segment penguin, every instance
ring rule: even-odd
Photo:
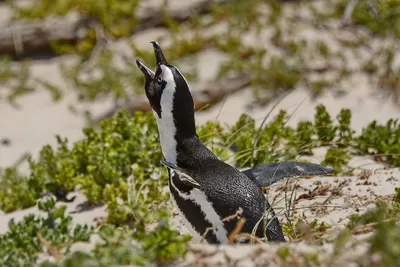
[[[165,159],[160,162],[167,167],[169,176],[169,188],[172,202],[180,215],[185,225],[197,241],[205,240],[212,244],[222,244],[230,242],[232,233],[237,229],[239,219],[244,217],[244,223],[241,227],[241,232],[255,236],[263,240],[284,242],[285,240],[279,221],[273,209],[262,192],[261,187],[268,186],[286,177],[328,173],[332,170],[316,164],[289,162],[283,163],[265,164],[242,172],[230,165],[220,160],[200,141],[196,131],[194,113],[194,103],[188,83],[178,68],[168,63],[159,44],[154,41],[152,42],[157,65],[156,72],[153,71],[137,59],[136,64],[145,77],[145,92],[157,122],[162,153]],[[230,219],[234,214],[239,214],[238,218]],[[240,239],[245,242],[250,240]]]

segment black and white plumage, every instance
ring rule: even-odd
[[[252,233],[261,238],[265,237],[270,241],[285,241],[279,222],[272,208],[259,188],[265,184],[272,184],[286,175],[275,166],[269,165],[264,165],[242,172],[218,159],[212,152],[201,143],[196,132],[194,114],[194,104],[188,84],[184,77],[176,67],[168,64],[158,43],[152,41],[157,63],[157,68],[155,73],[137,59],[136,63],[146,78],[145,91],[158,125],[162,152],[166,161],[161,161],[169,170],[169,186],[171,197],[185,224],[196,239],[201,240],[204,233],[209,230],[204,238],[210,243],[228,243],[229,234],[236,228],[237,220],[222,221],[235,213],[241,208],[243,210],[242,215],[246,220],[241,232]],[[262,180],[263,172],[269,174],[275,172],[278,176]],[[315,168],[309,164],[308,168],[301,166],[301,170],[308,172],[313,172]],[[283,163],[285,167],[294,168],[294,163]],[[289,177],[300,173],[291,171]]]

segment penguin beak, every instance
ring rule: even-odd
[[[137,59],[136,62],[137,65],[140,70],[141,70],[145,77],[147,83],[154,79],[155,74],[151,69],[144,65],[141,61]]]
[[[167,65],[168,64],[164,56],[161,48],[157,42],[156,41],[152,41],[153,46],[156,59],[157,66],[163,65]]]
[[[156,41],[152,41],[153,46],[156,59],[157,66],[159,67],[162,65],[167,65],[167,62],[164,56],[161,48],[157,42]],[[138,67],[143,73],[145,77],[147,82],[148,82],[154,79],[155,75],[155,74],[151,69],[144,65],[141,61],[137,59],[136,62],[136,63]]]

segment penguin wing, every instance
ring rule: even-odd
[[[174,172],[177,173],[179,178],[185,185],[196,188],[200,188],[200,184],[196,181],[183,169],[172,163],[168,162],[164,160],[161,160],[161,163],[169,169]]]
[[[283,162],[279,163],[273,163],[265,164],[246,170],[242,171],[242,173],[252,180],[254,183],[260,187],[265,187],[269,186],[278,181],[284,178],[306,176],[326,175],[333,173],[333,169],[319,165],[320,164],[297,162]]]

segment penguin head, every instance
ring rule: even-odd
[[[159,119],[168,116],[173,116],[178,118],[183,115],[191,117],[194,113],[194,104],[187,81],[178,69],[174,66],[168,63],[164,56],[161,48],[157,42],[152,42],[156,59],[157,67],[155,72],[143,64],[140,60],[136,60],[137,65],[144,75],[146,83],[145,84],[145,89],[146,95],[153,110],[157,115]]]

